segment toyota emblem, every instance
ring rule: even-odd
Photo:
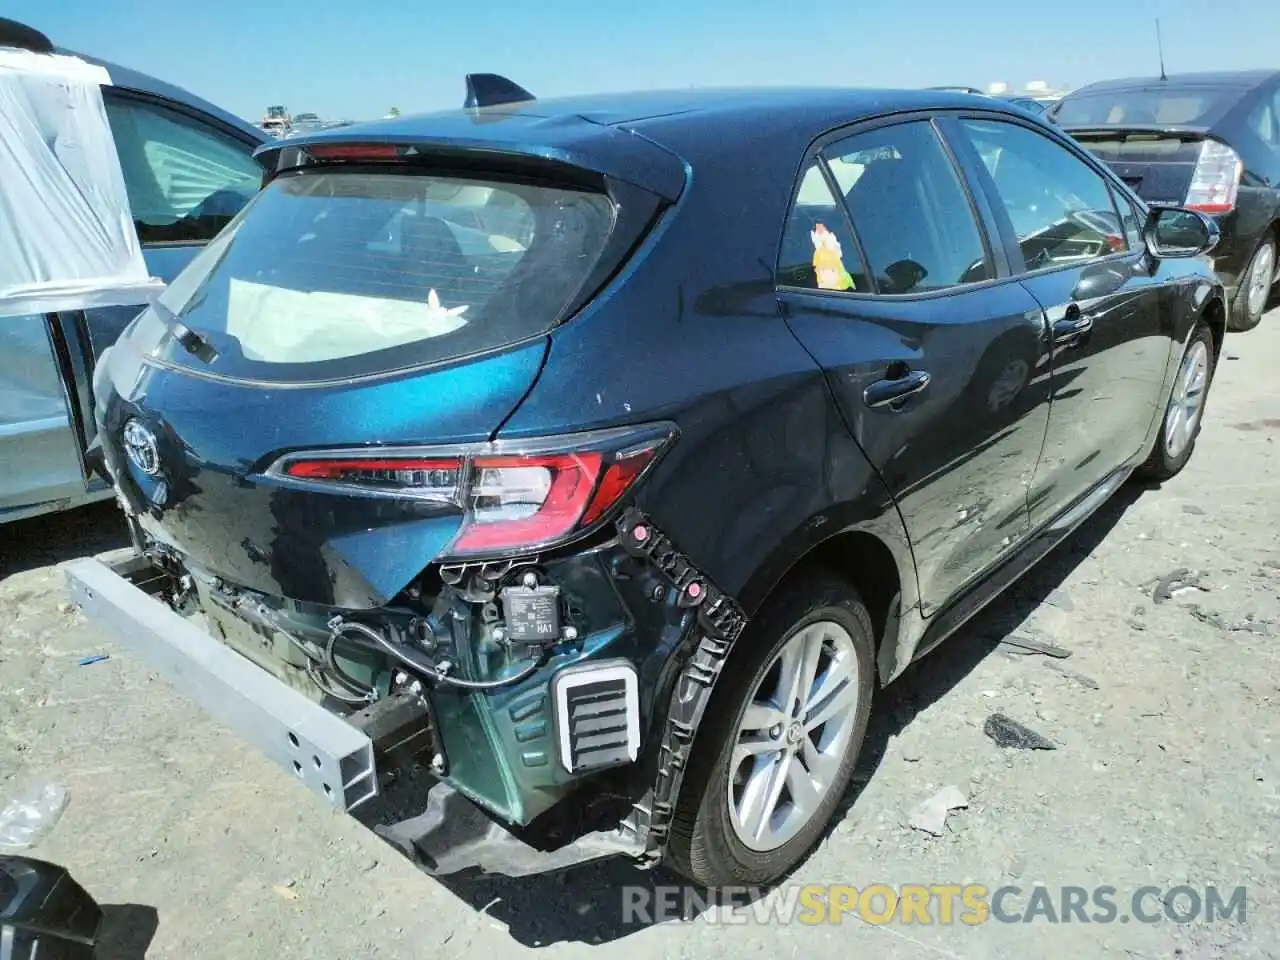
[[[122,436],[126,454],[130,462],[140,471],[147,476],[154,477],[160,473],[160,460],[157,440],[153,432],[137,420],[130,420],[125,425]]]

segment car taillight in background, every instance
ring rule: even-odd
[[[1240,156],[1230,147],[1216,140],[1206,139],[1202,144],[1184,206],[1208,214],[1228,213],[1235,208],[1243,167]]]
[[[289,454],[276,461],[264,473],[274,481],[323,492],[450,505],[463,511],[463,523],[452,544],[442,553],[442,557],[500,556],[553,546],[592,528],[613,510],[652,467],[677,436],[674,424],[665,423],[532,440],[507,440],[453,447],[354,448]]]

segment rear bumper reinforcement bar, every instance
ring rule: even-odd
[[[370,737],[280,681],[137,587],[128,577],[136,574],[137,563],[129,559],[110,564],[84,557],[67,563],[64,568],[73,601],[120,645],[138,655],[180,693],[302,781],[328,805],[346,813],[378,795],[373,743]]]

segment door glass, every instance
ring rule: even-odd
[[[1019,125],[997,121],[964,120],[961,125],[984,162],[1013,225],[1028,270],[1085,262],[1127,251],[1126,230],[1113,205],[1107,182],[1077,157],[1051,139]]]
[[[778,284],[787,286],[817,289],[868,292],[870,286],[861,267],[859,254],[847,227],[846,219],[819,165],[812,162],[805,172],[785,227],[778,269]]]
[[[1120,212],[1127,248],[1133,251],[1143,245],[1142,232],[1142,226],[1145,218],[1135,206],[1117,190],[1111,189],[1112,197],[1115,207]]]
[[[885,294],[923,293],[988,279],[993,275],[971,206],[958,175],[930,122],[912,122],[865,132],[839,142],[827,149],[828,161],[848,207],[878,292]]]
[[[263,171],[252,156],[253,147],[192,118],[152,104],[113,97],[107,99],[106,106],[125,179],[131,210],[142,244],[169,242],[207,242],[232,219],[260,187]]]
[[[1272,96],[1262,101],[1251,113],[1248,121],[1250,126],[1267,145],[1273,150],[1280,150],[1280,91]]]

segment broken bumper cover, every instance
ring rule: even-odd
[[[329,806],[344,812],[351,812],[379,794],[373,746],[370,737],[283,683],[166,606],[127,579],[131,561],[110,564],[84,557],[64,566],[72,600],[123,647],[135,653],[182,694],[300,780]]]
[[[445,815],[447,803],[461,801],[454,776],[403,830],[379,830],[434,872],[450,872],[467,859],[490,864],[501,861],[512,876],[538,871],[537,864],[558,865],[624,852],[651,866],[662,861],[693,740],[723,665],[746,622],[745,612],[696,568],[645,515],[632,508],[618,519],[617,555],[605,566],[619,570],[609,596],[627,603],[633,612],[649,609],[646,634],[660,639],[630,653],[645,662],[641,671],[604,642],[577,664],[563,664],[525,691],[515,686],[490,715],[509,714],[511,743],[498,756],[505,791],[516,754],[534,771],[555,771],[540,787],[555,787],[615,766],[642,774],[616,783],[630,801],[629,812],[619,814],[615,829],[591,830],[564,848],[522,849],[504,826],[481,820],[458,833],[459,815]],[[138,654],[178,690],[300,779],[334,808],[351,813],[379,794],[375,757],[384,756],[369,734],[300,694],[130,582],[143,576],[148,561],[135,555],[114,564],[85,558],[64,567],[74,601],[126,648]],[[652,675],[669,662],[680,666],[653,691],[656,728],[643,744],[640,676]],[[473,704],[474,695],[444,699],[454,724],[439,727],[439,746],[447,751],[450,730],[460,730],[458,704]],[[499,805],[472,786],[461,791],[469,803],[494,815]],[[561,793],[534,815],[552,814],[569,795]],[[503,817],[508,826],[532,827],[532,818]],[[616,716],[626,717],[625,728],[617,729]],[[547,749],[530,747],[538,737]],[[601,637],[619,632],[612,625]]]

